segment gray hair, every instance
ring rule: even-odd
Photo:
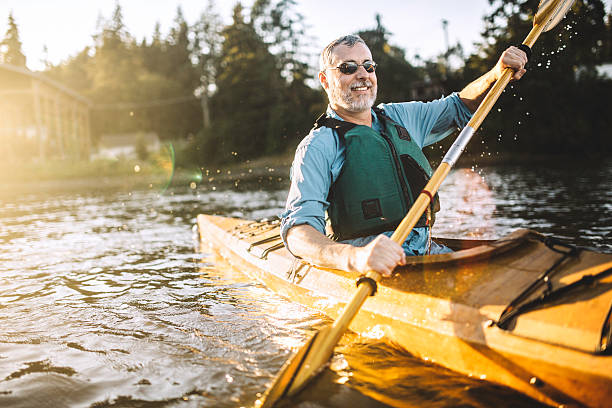
[[[341,45],[345,45],[349,47],[353,47],[356,43],[361,43],[367,46],[364,40],[358,35],[349,34],[340,37],[336,39],[327,45],[323,50],[320,55],[319,61],[320,67],[320,71],[324,71],[327,67],[331,65],[332,61],[332,55],[334,47]]]

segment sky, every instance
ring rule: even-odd
[[[298,10],[304,17],[313,45],[313,53],[317,52],[332,40],[344,34],[375,27],[375,13],[381,14],[383,26],[391,33],[390,43],[404,49],[409,60],[418,54],[424,59],[440,54],[446,47],[446,43],[442,20],[448,20],[447,31],[450,44],[461,43],[467,55],[474,50],[474,43],[481,40],[480,34],[484,26],[482,18],[491,9],[487,0],[360,0],[344,1],[322,0],[296,0]],[[23,50],[27,60],[27,66],[33,70],[43,70],[45,57],[43,50],[47,48],[46,59],[55,65],[93,44],[92,35],[97,32],[97,24],[100,18],[109,19],[117,3],[122,7],[124,20],[129,32],[139,41],[152,35],[156,22],[160,22],[162,34],[168,33],[180,5],[187,23],[192,24],[199,18],[209,0],[0,0],[0,38],[4,38],[7,28],[8,15],[12,12],[18,26]],[[225,23],[231,22],[232,9],[238,0],[215,0],[215,7]],[[243,6],[250,7],[252,0],[242,0]],[[609,12],[612,0],[606,0],[606,8]]]

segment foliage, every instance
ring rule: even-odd
[[[203,131],[209,129],[211,121],[209,101],[212,93],[211,88],[216,82],[216,69],[215,65],[219,55],[222,41],[221,31],[222,27],[221,19],[214,9],[214,3],[210,0],[205,10],[201,15],[199,20],[193,28],[194,32],[193,55],[195,55],[197,60],[197,67],[200,77],[200,86],[196,89],[196,93],[199,93],[201,101],[202,117],[203,121],[202,126]]]
[[[278,142],[278,151],[294,147],[310,128],[315,118],[324,111],[326,103],[325,93],[319,88],[313,89],[308,84],[310,79],[316,77],[318,70],[316,66],[311,67],[306,61],[312,60],[312,56],[304,52],[307,48],[306,43],[312,39],[307,36],[308,28],[304,22],[304,16],[295,11],[296,0],[256,0],[251,9],[251,18],[256,31],[261,37],[276,60],[276,66],[284,80],[282,87],[283,112],[278,112],[282,122],[282,133]]]
[[[201,112],[200,105],[194,93],[199,83],[198,65],[192,63],[192,31],[185,21],[179,8],[172,28],[166,38],[162,38],[157,24],[150,44],[143,40],[139,45],[128,31],[123,22],[121,7],[117,4],[111,20],[100,22],[96,35],[94,47],[86,49],[64,63],[49,69],[44,73],[90,98],[94,103],[92,114],[92,129],[95,139],[104,134],[125,133],[136,133],[142,131],[155,131],[163,139],[175,137],[186,137],[190,134],[195,134],[201,126]]]
[[[0,43],[0,63],[5,64],[10,64],[21,67],[26,67],[26,58],[22,51],[22,44],[19,38],[18,28],[11,11],[8,18],[8,28],[4,38]]]
[[[94,43],[57,66],[48,66],[43,73],[91,99],[93,103],[91,127],[95,139],[105,134],[155,132],[165,141],[181,141],[177,159],[203,167],[215,161],[244,160],[291,150],[308,131],[316,117],[325,110],[326,98],[320,87],[311,85],[316,73],[313,56],[306,53],[310,39],[304,19],[296,10],[296,0],[255,0],[248,11],[239,2],[234,9],[232,21],[225,26],[216,11],[213,0],[209,0],[199,19],[192,25],[188,25],[179,7],[168,34],[163,35],[159,24],[152,28],[152,37],[138,41],[128,32],[118,3],[110,19],[101,19],[94,35]],[[484,146],[488,151],[545,152],[609,151],[611,145],[605,141],[612,119],[606,110],[606,100],[612,92],[612,80],[598,77],[596,66],[612,60],[612,16],[605,13],[601,0],[577,0],[569,15],[553,31],[542,34],[537,44],[525,78],[509,87],[496,106],[477,135],[486,143],[474,141],[470,145]],[[432,60],[410,63],[403,49],[392,44],[393,35],[383,26],[381,15],[376,15],[373,27],[359,32],[369,46],[378,65],[379,102],[398,102],[416,99],[427,100],[457,90],[491,68],[507,45],[520,43],[531,29],[533,13],[537,10],[539,0],[489,0],[493,10],[486,18],[482,41],[477,52],[465,58],[461,44],[455,43]],[[0,46],[0,62],[25,66],[17,25],[10,14],[9,28]]]
[[[240,3],[234,8],[233,22],[222,30],[223,43],[215,65],[217,93],[212,98],[212,127],[203,132],[203,157],[207,160],[227,160],[232,157],[242,160],[283,151],[308,129],[313,120],[313,110],[308,106],[320,106],[320,94],[305,85],[305,66],[294,58],[297,53],[297,39],[291,37],[296,35],[288,28],[285,17],[292,2],[281,1],[275,4],[269,2],[257,1],[248,19]],[[271,54],[272,43],[277,49],[279,54]],[[266,16],[269,8],[273,17],[269,21]],[[266,38],[280,42],[266,43]]]
[[[599,0],[577,0],[568,14],[552,31],[543,33],[534,47],[532,57],[527,67],[528,72],[520,82],[510,85],[498,102],[499,112],[494,111],[488,117],[482,132],[489,149],[541,153],[569,153],[610,151],[610,145],[606,140],[612,121],[612,117],[606,113],[606,100],[612,89],[612,81],[597,77],[595,66],[606,61],[606,46],[605,37],[611,28],[605,24],[604,4]],[[475,77],[494,64],[503,50],[509,45],[521,43],[532,27],[532,18],[537,9],[538,1],[500,0],[489,0],[496,8],[487,18],[480,53],[473,55],[468,59],[463,73],[466,79]]]
[[[206,147],[209,157],[221,157],[226,160],[232,156],[256,155],[265,153],[278,147],[276,140],[280,137],[281,129],[279,121],[275,120],[278,110],[282,109],[281,100],[281,78],[274,58],[261,38],[256,32],[251,22],[245,20],[242,6],[238,4],[234,7],[233,23],[222,30],[223,43],[217,65],[217,86],[219,90],[213,98],[213,124]]]

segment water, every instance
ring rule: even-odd
[[[192,229],[197,213],[211,213],[259,219],[277,214],[284,204],[286,185],[240,184],[240,188],[204,185],[195,190],[178,184],[163,193],[155,188],[134,191],[118,185],[103,188],[91,181],[83,183],[47,183],[6,187],[0,193],[0,407],[250,407],[291,354],[327,318],[277,296],[199,248]],[[612,251],[612,164],[582,166],[548,165],[538,168],[504,167],[454,171],[442,188],[443,210],[437,218],[436,235],[496,238],[519,227],[530,227],[608,252]],[[535,403],[516,392],[465,377],[420,361],[388,344],[347,335],[343,339],[329,369],[290,406],[317,407],[371,406],[446,407],[532,407]]]

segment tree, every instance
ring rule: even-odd
[[[296,0],[256,0],[251,9],[251,20],[258,33],[276,57],[281,74],[289,83],[295,80],[304,81],[308,74],[308,65],[303,61],[308,58],[303,52],[303,42],[307,32],[304,22],[304,16],[295,11]]]
[[[269,51],[267,46],[256,32],[251,22],[245,21],[242,4],[238,3],[233,9],[233,23],[222,30],[223,43],[217,65],[217,91],[213,99],[213,121],[210,131],[205,153],[208,158],[225,159],[235,156],[241,158],[258,156],[267,153],[278,151],[281,135],[282,124],[281,119],[282,111],[282,80],[274,57]]]
[[[99,32],[94,35],[95,45],[93,51],[92,63],[87,66],[92,83],[89,95],[97,104],[101,105],[104,109],[96,112],[92,117],[92,127],[96,136],[106,133],[129,132],[135,131],[138,127],[133,112],[118,108],[119,104],[126,104],[134,101],[134,96],[139,93],[138,75],[140,71],[139,62],[134,51],[136,43],[124,24],[121,6],[117,4],[110,20],[106,21],[100,19],[98,25]]]
[[[312,68],[306,61],[314,59],[304,51],[308,48],[305,44],[311,40],[306,34],[308,30],[304,22],[304,16],[295,10],[296,2],[292,0],[256,0],[251,9],[251,20],[257,32],[266,44],[276,60],[276,67],[284,80],[282,84],[282,96],[283,104],[276,113],[282,123],[281,133],[275,142],[279,151],[289,148],[293,148],[297,141],[301,139],[312,125],[314,119],[324,111],[326,102],[322,90],[313,88],[307,84],[317,74],[317,68]]]
[[[0,44],[0,63],[15,65],[21,67],[26,67],[26,58],[22,51],[22,44],[19,38],[19,31],[11,11],[8,18],[8,28],[4,38]]]
[[[93,64],[90,47],[86,47],[67,61],[56,66],[49,63],[44,72],[44,74],[76,91],[84,95],[90,96],[93,82],[91,75],[93,71],[90,65]]]
[[[158,107],[149,109],[148,113],[156,118],[158,134],[166,138],[182,138],[196,133],[202,124],[199,104],[195,96],[194,92],[200,83],[200,74],[194,54],[194,40],[192,31],[184,18],[182,9],[178,6],[174,22],[167,37],[162,43],[161,48],[162,52],[156,66],[151,66],[149,70],[159,76],[165,83],[152,89],[163,90],[163,92],[158,92],[155,97],[159,100],[175,100],[176,102],[162,104]]]
[[[154,29],[150,43],[147,43],[146,39],[143,39],[139,47],[143,64],[145,69],[151,72],[155,72],[160,71],[160,67],[164,66],[165,60],[164,46],[161,34],[161,27],[159,21],[155,23]]]
[[[197,68],[199,72],[200,86],[196,91],[198,92],[201,100],[203,130],[210,128],[210,107],[209,102],[211,95],[211,85],[214,85],[216,81],[216,68],[221,46],[222,38],[220,34],[222,26],[221,19],[215,10],[213,0],[209,0],[206,9],[201,15],[199,20],[194,26],[194,54],[197,59]]]

